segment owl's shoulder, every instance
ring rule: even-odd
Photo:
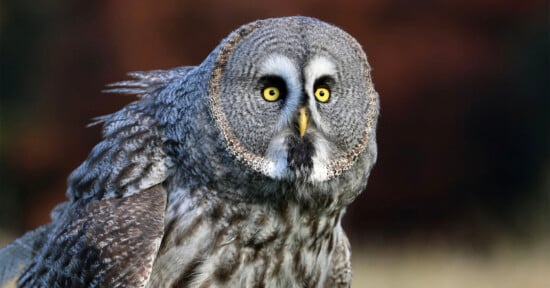
[[[158,126],[154,118],[146,112],[138,109],[133,109],[131,105],[118,112],[109,116],[104,119],[103,140],[94,147],[84,162],[69,175],[67,194],[71,200],[84,199],[101,199],[117,197],[125,197],[163,182],[166,178],[167,173],[171,166],[170,162],[163,149],[164,142],[162,128]]]
[[[174,114],[181,112],[172,108],[169,102],[172,93],[170,85],[186,77],[196,68],[192,66],[187,66],[166,70],[158,70],[143,72],[133,72],[128,74],[135,79],[115,83],[109,86],[107,92],[137,95],[139,99],[127,105],[117,112],[96,118],[96,122],[91,125],[103,124],[103,139],[92,150],[86,160],[69,176],[68,196],[73,200],[83,198],[101,199],[105,198],[127,196],[161,183],[167,178],[168,172],[173,165],[171,159],[166,153],[165,145],[170,142],[165,132],[171,121],[180,116]]]

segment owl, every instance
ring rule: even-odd
[[[137,95],[138,99],[117,112],[97,119],[103,126],[103,139],[68,179],[67,201],[54,208],[51,223],[29,232],[0,251],[0,279],[2,284],[15,284],[21,287],[349,287],[351,282],[350,245],[340,223],[347,206],[365,189],[368,177],[377,157],[375,131],[379,108],[378,95],[374,88],[366,55],[356,40],[341,29],[316,19],[305,17],[286,17],[255,21],[240,27],[224,39],[200,65],[129,74],[134,79],[110,85],[109,91]]]

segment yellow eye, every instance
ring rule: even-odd
[[[328,101],[330,98],[330,92],[328,88],[322,87],[317,87],[314,93],[315,97],[318,101],[323,103],[328,102]]]
[[[264,88],[262,93],[265,100],[271,102],[276,101],[279,99],[280,95],[281,94],[279,89],[277,87],[271,86],[269,87]]]

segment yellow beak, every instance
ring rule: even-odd
[[[298,113],[298,125],[300,136],[303,137],[305,133],[307,128],[308,120],[309,116],[307,108],[303,107],[300,107]]]

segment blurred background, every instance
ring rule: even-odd
[[[382,110],[378,128],[379,157],[366,191],[349,207],[344,225],[354,247],[354,287],[408,287],[546,287],[550,282],[550,179],[549,3],[544,0],[502,1],[495,0],[405,1],[401,0],[337,1],[204,1],[158,0],[126,1],[120,0],[70,1],[0,0],[0,247],[27,230],[49,222],[49,212],[56,204],[65,200],[66,178],[100,139],[100,127],[85,128],[93,117],[114,112],[131,101],[134,97],[99,93],[107,83],[127,79],[126,72],[199,64],[223,37],[242,24],[262,18],[292,15],[313,16],[341,27],[358,39],[365,49],[372,67],[375,85],[381,96]]]

